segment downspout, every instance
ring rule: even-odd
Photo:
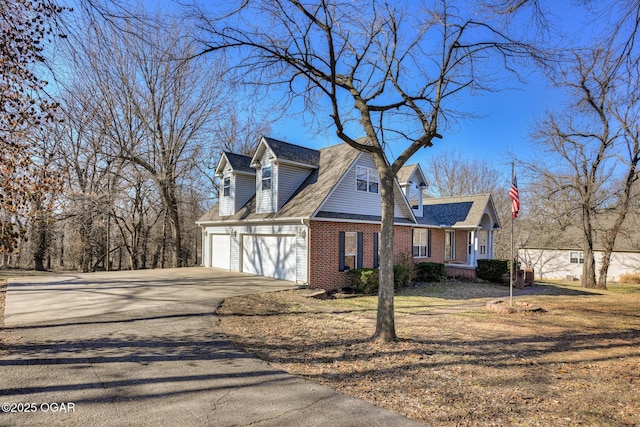
[[[305,242],[306,246],[306,256],[307,260],[306,269],[306,278],[305,285],[309,286],[310,275],[311,259],[310,254],[311,256],[310,246],[311,234],[310,221],[300,218],[301,225],[306,226],[306,238]]]

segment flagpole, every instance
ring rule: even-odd
[[[511,247],[510,270],[510,307],[513,307],[513,284],[514,262],[514,215],[512,211],[511,220]],[[514,162],[512,162],[512,183],[515,175],[514,166]]]

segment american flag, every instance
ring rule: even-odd
[[[519,213],[520,205],[519,195],[516,177],[514,173],[511,187],[508,194],[512,202],[512,212],[513,218],[517,218]]]

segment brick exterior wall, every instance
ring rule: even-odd
[[[415,263],[425,262],[444,263],[444,236],[445,234],[443,229],[437,229],[433,228],[435,229],[431,229],[431,257],[418,257],[414,258]]]
[[[339,271],[339,232],[363,232],[363,267],[373,267],[374,258],[373,247],[374,233],[380,233],[380,224],[369,224],[323,221],[315,221],[310,222],[309,235],[309,272],[308,282],[310,287],[331,290],[341,289],[346,283],[346,273]],[[394,237],[394,263],[398,264],[411,254],[412,242],[412,228],[408,226],[396,226]]]

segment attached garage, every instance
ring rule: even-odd
[[[211,266],[214,267],[228,270],[230,269],[231,251],[231,244],[230,235],[226,234],[210,234],[210,240]]]
[[[247,234],[242,236],[242,271],[259,275],[264,276],[272,277],[283,280],[296,281],[296,237],[293,235],[259,235]]]

